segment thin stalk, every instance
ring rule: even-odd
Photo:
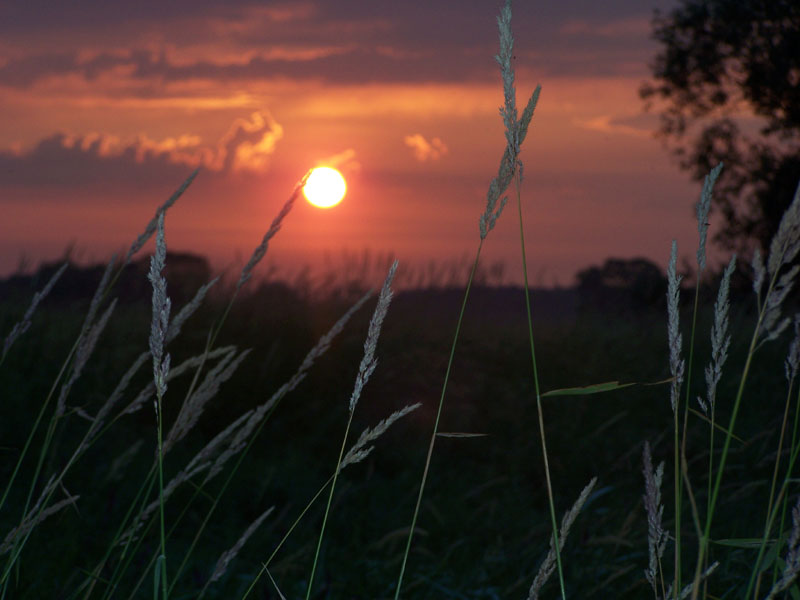
[[[166,567],[166,541],[164,521],[164,502],[163,491],[164,487],[163,478],[163,457],[162,434],[162,395],[159,391],[157,404],[158,418],[158,463],[159,485],[160,532],[161,554],[159,558],[161,562],[161,577],[162,599],[167,600],[168,596],[167,576]]]
[[[240,280],[219,321],[216,327],[212,326],[207,339],[201,363],[196,370],[192,381],[185,397],[185,401],[191,396],[198,381],[207,356],[224,324],[243,282],[244,281]],[[253,441],[260,431],[266,419],[266,417],[259,426],[257,430],[244,450],[233,472],[226,481],[201,527],[198,531],[189,550],[185,555],[183,560],[173,581],[173,587],[178,579],[187,561],[212,513],[215,509],[220,497],[225,490],[237,468]],[[305,183],[311,171],[308,171],[298,183],[295,188],[289,202],[292,202]],[[287,204],[284,208],[284,212],[279,215],[273,223],[270,231],[278,226],[280,221],[286,213],[291,208],[291,204]],[[253,264],[245,267],[246,268],[254,266],[257,260]],[[266,239],[261,243],[266,244]],[[266,252],[266,246],[262,249]],[[261,255],[263,258],[263,251]]]
[[[798,431],[800,424],[800,389],[798,393],[796,400],[791,446],[793,454],[798,446]],[[786,513],[788,509],[788,497],[784,496],[782,503],[781,516],[778,528],[780,533],[778,550],[786,539],[783,535]],[[778,566],[776,562],[773,572],[772,585],[775,585],[778,577]]]
[[[772,504],[772,494],[774,491],[775,480],[773,478],[773,484],[770,495],[770,504],[767,511],[767,517],[764,531],[759,549],[759,553],[755,562],[745,597],[748,597],[754,584],[755,589],[753,596],[757,596],[759,590],[761,573],[759,573],[760,564],[766,549],[766,544],[775,518],[777,514],[778,506],[781,503],[781,527],[779,530],[777,544],[782,544],[782,529],[787,500],[786,493],[791,476],[794,464],[800,450],[800,446],[796,445],[793,439],[789,461],[786,472],[777,497]],[[795,423],[795,431],[792,438],[796,432],[797,420],[796,414]],[[793,381],[793,377],[790,386],[790,394]],[[776,552],[781,548],[777,547]]]
[[[11,477],[7,484],[0,503],[0,510],[4,504],[11,487],[16,477],[28,450],[33,437],[39,426],[47,406],[52,398],[59,383],[64,375],[82,340],[91,327],[91,323],[85,323],[63,363],[59,372],[54,381],[42,406],[35,422],[23,448]],[[27,512],[30,502],[49,444],[55,424],[55,414],[49,423],[46,438],[40,449],[40,454],[35,473],[28,493],[28,497],[22,514],[23,518]],[[98,309],[103,303],[127,264],[123,263],[108,283],[103,291],[97,304]],[[1,581],[5,581],[5,573]],[[43,505],[41,511],[47,507]]]
[[[768,499],[767,512],[762,539],[762,545],[764,545],[769,536],[772,524],[773,502],[777,502],[775,498],[775,489],[777,482],[781,456],[791,400],[793,382],[795,382],[793,377],[789,383],[780,433],[778,446],[776,456]],[[758,596],[761,580],[760,572],[755,583],[754,597]],[[758,571],[759,562],[757,562],[753,572]]]
[[[686,369],[686,397],[684,409],[683,429],[680,444],[680,457],[677,451],[677,436],[675,441],[676,445],[675,459],[685,461],[688,418],[691,393],[690,388],[697,315],[699,301],[700,271],[698,270],[693,307],[692,323],[690,337],[688,363]],[[683,484],[683,479],[679,474],[678,463],[676,463],[675,502],[675,513],[676,517],[675,530],[675,556],[673,594],[674,600],[677,600],[682,586],[681,561],[681,539]],[[676,427],[677,425],[677,415],[679,407],[676,406]]]
[[[201,363],[196,370],[188,391],[185,397],[184,402],[189,398],[199,378],[199,375],[212,346],[224,323],[229,313],[238,292],[238,288],[234,292],[217,324],[212,326],[207,336],[206,343],[201,361]],[[199,538],[207,522],[207,519],[197,533],[189,550],[184,556],[184,558],[172,582],[167,591],[170,594],[188,559],[191,552]],[[160,468],[160,472],[161,489],[163,494],[163,475]],[[161,442],[161,429],[159,424],[159,449]],[[160,507],[161,512],[163,513],[163,499]],[[196,493],[189,502],[190,504],[196,496]],[[162,536],[163,534],[163,514],[162,515]],[[174,525],[170,531],[175,530]],[[138,590],[139,585],[135,586]],[[140,585],[143,580],[140,579]],[[159,455],[161,454],[159,450]],[[160,467],[160,459],[159,466]],[[163,546],[162,551],[163,554]]]
[[[132,600],[145,580],[148,572],[155,564],[159,558],[160,554],[158,548],[151,558],[147,566],[142,572],[129,596],[129,600]],[[190,508],[194,500],[197,496],[202,491],[202,487],[196,487],[195,492],[192,497],[186,504],[178,517],[172,521],[172,524],[165,538],[169,540],[173,533],[178,528],[179,524],[183,517]],[[140,541],[149,530],[153,523],[154,517],[151,517],[147,525],[143,527],[140,539]],[[140,543],[138,543],[134,550],[138,549]]]
[[[268,558],[263,564],[262,568],[251,583],[241,600],[246,600],[252,590],[262,575],[267,569],[269,565],[290,535],[303,518],[327,487],[333,480],[335,476],[331,476],[325,484],[324,483],[296,519]],[[207,583],[197,600],[203,597],[203,593],[208,585]]]
[[[708,513],[706,517],[706,522],[700,546],[693,583],[691,600],[697,600],[699,584],[710,535],[710,529],[727,458],[734,428],[743,396],[744,389],[752,362],[760,329],[766,310],[762,309],[759,314],[756,326],[751,340],[743,370],[726,434],[725,440],[715,481]],[[774,276],[770,286],[771,290],[776,278]]]
[[[770,530],[777,514],[777,506],[780,502],[785,499],[794,464],[800,452],[800,445],[793,449],[787,469],[787,472],[784,478],[775,503],[767,521],[767,530]],[[747,590],[744,597],[748,597],[755,583],[760,564],[766,549],[767,538],[763,536],[759,549],[759,552],[752,571]]]
[[[310,599],[319,556],[329,514],[341,464],[344,453],[346,442],[352,422],[353,410],[350,410],[347,425],[340,449],[335,471],[329,493],[326,507],[319,535],[314,558],[306,592],[306,600]]]
[[[680,541],[681,503],[681,488],[679,462],[680,453],[679,442],[679,430],[678,407],[676,406],[673,412],[674,432],[674,493],[675,515],[675,548],[674,552],[675,562],[674,566],[673,599],[677,600],[680,589],[680,570],[679,555]]]
[[[248,442],[239,454],[238,458],[233,468],[229,470],[228,476],[213,502],[211,507],[203,522],[197,531],[188,551],[185,554],[182,562],[173,578],[173,587],[179,579],[182,572],[190,556],[205,528],[212,516],[222,496],[235,475],[247,454],[255,442],[266,423],[277,408],[280,401],[284,396],[286,392],[285,391],[273,399],[271,406],[264,412],[266,413],[260,421],[254,431],[250,436]],[[190,505],[202,490],[205,480],[190,500]],[[366,300],[365,296],[358,304]],[[178,520],[184,515],[182,513]],[[330,336],[333,330],[326,337]]]
[[[265,415],[261,420],[256,430],[241,453],[237,461],[214,501],[210,510],[197,533],[179,568],[178,573],[173,581],[173,587],[178,579],[203,530],[210,519],[223,494],[264,425],[276,408],[279,400],[284,396],[282,394],[277,396]],[[367,339],[367,344],[375,343],[377,335],[374,331],[379,331],[381,322],[385,313],[385,308],[391,295],[387,295],[388,287],[397,265],[396,260],[391,269],[390,274],[385,283],[373,319],[370,324],[370,332]],[[354,390],[354,395],[351,399],[350,412],[350,418],[348,422],[348,433],[352,418],[352,414],[362,385],[368,379],[374,364],[369,357],[374,350],[374,345],[370,351],[365,345],[365,356],[360,367]],[[201,486],[190,501],[191,503],[202,488]],[[335,329],[322,339],[328,339],[330,343],[330,335]],[[365,296],[356,306],[360,305],[367,298]],[[341,457],[337,467],[337,474],[340,469]],[[343,445],[346,441],[347,434],[345,434]],[[335,327],[340,326],[341,320]],[[350,310],[347,315],[352,314]],[[378,329],[373,330],[374,326]]]
[[[238,293],[239,289],[236,289],[233,294],[216,326],[212,324],[207,336],[206,343],[200,363],[196,369],[192,380],[188,388],[184,398],[184,404],[192,396],[208,356],[224,324]]]
[[[11,478],[7,485],[3,496],[0,500],[0,509],[4,503],[15,478],[17,474],[46,408],[52,398],[58,384],[64,375],[80,344],[91,328],[92,323],[86,322],[63,364],[43,404],[39,414],[29,435]],[[48,426],[48,430],[40,450],[37,464],[22,514],[22,519],[27,513],[35,487],[57,422],[54,414]],[[101,291],[98,287],[99,296],[96,305],[98,309],[104,302],[128,263],[126,259],[120,266]],[[15,540],[7,565],[0,582],[5,588],[10,568],[18,557],[22,549]],[[174,202],[185,190],[194,178],[196,170],[173,195],[170,199],[170,203]],[[46,502],[43,502],[40,508],[40,513],[46,509]],[[22,546],[29,536],[25,536]],[[116,259],[112,258],[112,263]]]
[[[198,529],[193,540],[173,578],[170,590],[171,594],[185,567],[205,528],[210,521],[218,505],[221,498],[227,489],[238,469],[266,423],[271,415],[277,407],[277,402],[269,411],[262,420],[258,427],[251,436],[249,441],[240,454],[235,464],[229,473],[206,516]]]
[[[186,402],[193,392],[208,355],[216,339],[224,324],[238,293],[240,288],[237,288],[232,295],[226,306],[222,315],[216,325],[212,325],[207,336],[206,343],[201,361],[194,374],[193,379],[183,401]],[[205,526],[207,519],[201,528],[197,533],[189,550],[184,556],[184,558],[171,584],[163,597],[167,598],[167,593],[171,592]],[[161,435],[160,414],[159,413],[159,473],[161,493],[163,494],[163,475],[161,467]],[[161,495],[160,507],[161,517],[162,553],[165,557],[164,548],[163,500]],[[220,494],[224,491],[224,487]]]
[[[55,431],[58,419],[54,413],[49,422],[47,431],[39,453],[37,463],[20,520],[20,527],[24,521],[31,503],[36,484],[43,467],[46,455]],[[75,351],[78,347],[87,329],[78,337],[62,367],[43,405],[23,450],[23,455],[27,450],[40,421],[61,377],[64,373]],[[49,501],[66,472],[82,453],[81,446],[86,440],[89,432],[73,454],[57,479],[53,481],[50,490],[40,505],[37,515],[32,518],[33,522],[46,509]],[[15,539],[0,583],[5,587],[10,570],[18,558],[34,529],[32,528],[20,539]],[[12,481],[21,463],[22,455],[17,464]],[[11,486],[10,482],[6,489],[6,495]]]
[[[146,524],[143,523],[137,542],[123,566],[119,571],[119,576],[110,589],[110,593],[103,598],[114,598],[113,594],[123,575],[127,570],[136,553],[158,517],[157,515],[152,515]],[[146,579],[149,572],[155,567],[161,556],[160,547],[157,547],[146,567],[142,571],[133,589],[128,596],[129,600],[134,598],[139,589]],[[167,533],[167,541],[179,524],[175,521],[170,529]],[[184,513],[188,508],[188,506],[184,508]],[[172,592],[168,588],[168,593]]]
[[[203,484],[196,485],[192,496],[184,506],[180,514],[172,520],[172,524],[166,535],[168,541],[179,526],[183,518],[192,506],[195,500],[203,491]],[[146,575],[156,562],[159,556],[158,550],[156,550],[146,567],[141,574],[129,596],[129,600],[133,599],[146,578]],[[149,530],[153,522],[153,516],[150,521],[143,529],[140,539],[140,541]],[[176,578],[173,578],[173,588],[175,581]],[[139,547],[138,543],[134,551]],[[169,590],[171,594],[172,589]]]
[[[28,449],[37,430],[47,407],[53,397],[58,384],[65,372],[81,341],[83,332],[78,337],[63,364],[43,404],[19,457],[11,478],[7,484],[0,504],[0,508],[2,508]],[[49,442],[52,436],[56,423],[56,417],[54,413],[50,419],[44,441],[40,449],[37,462],[20,519],[19,525],[21,526],[28,512],[36,485],[47,453]],[[0,581],[5,591],[11,569],[19,556],[32,530],[20,540],[15,539],[8,558]],[[42,503],[39,513],[46,508],[46,503]]]
[[[91,322],[85,322],[81,331],[66,358],[44,402],[37,418],[19,457],[11,478],[7,484],[0,503],[0,509],[4,505],[12,485],[18,473],[34,435],[40,424],[47,406],[52,398],[58,384],[64,375],[81,342],[93,326]],[[139,250],[146,239],[146,231],[133,245],[130,252],[103,289],[98,288],[97,294],[91,303],[98,309],[103,304],[125,268],[128,264],[132,255]],[[32,497],[48,448],[56,423],[55,414],[50,421],[47,434],[39,452],[39,458],[22,515],[23,520],[27,513]],[[25,536],[20,546],[15,539],[8,562],[0,581],[3,587],[3,598],[7,589],[9,572],[21,551],[31,532]],[[170,198],[158,211],[164,211],[176,201],[189,186],[197,174],[196,169]],[[43,502],[38,513],[45,511],[47,502]],[[115,261],[116,257],[112,257],[109,270]]]
[[[50,490],[41,502],[40,512],[46,508],[53,494],[56,490],[66,474],[73,465],[88,449],[88,444],[86,444],[90,430],[89,428],[80,443],[69,459],[59,475],[50,485]],[[12,548],[12,554],[10,558],[11,563],[15,562],[22,550],[33,530],[30,530],[22,539],[21,541]]]
[[[29,435],[20,454],[11,477],[7,483],[2,497],[0,500],[0,510],[3,506],[12,486],[21,467],[23,461],[31,444],[32,440],[58,384],[65,372],[72,356],[77,349],[80,339],[78,337],[63,364],[45,400],[42,405]],[[27,504],[23,512],[23,518],[27,510]],[[40,462],[43,460],[40,455]]]
[[[423,473],[405,549],[400,572],[396,586],[394,599],[398,600],[406,567],[414,531],[418,517],[422,499],[437,435],[444,399],[462,322],[471,286],[477,267],[483,242],[481,238],[466,287],[450,353],[432,434],[430,440]]]
[[[52,437],[56,419],[54,414],[49,422],[44,442],[40,451],[36,467],[21,516],[19,526],[23,524],[29,509],[40,471],[44,462],[48,440]],[[23,549],[32,532],[32,529],[20,539],[16,538],[9,554],[0,582],[5,588],[12,568]],[[27,440],[22,453],[18,461],[11,479],[6,488],[6,493],[3,498],[4,502],[22,461],[47,406],[57,383],[57,379],[43,404],[33,428]],[[63,373],[67,365],[66,360],[58,377]],[[46,508],[47,503],[43,502],[39,512]],[[77,340],[74,347],[77,347]]]
[[[710,407],[711,415],[709,445],[709,460],[707,482],[707,514],[710,509],[711,501],[711,487],[713,476],[713,465],[715,422],[715,408],[716,402],[713,402]],[[706,578],[703,582],[703,598],[707,598],[708,579]],[[703,570],[707,569],[708,563],[708,558],[707,556],[703,564]]]
[[[196,371],[185,397],[185,401],[190,398],[196,386],[207,356],[224,324],[239,291],[252,274],[251,269],[265,256],[268,239],[277,232],[283,219],[291,209],[295,199],[304,186],[311,172],[309,169],[296,185],[289,200],[278,215],[273,221],[271,226],[261,244],[254,252],[249,262],[242,271],[242,275],[226,308],[216,327],[210,330],[202,360]],[[245,279],[245,272],[249,273]]]
[[[87,431],[83,438],[69,459],[59,475],[52,483],[50,491],[42,502],[42,511],[47,505],[52,495],[69,470],[88,449],[90,445],[104,434],[119,417],[118,415],[109,423],[107,423],[89,442],[89,435],[91,431],[91,426]],[[23,546],[27,539],[27,535],[21,543]],[[16,551],[17,556],[21,550],[21,547]],[[41,411],[39,417],[43,414]]]
[[[120,537],[123,533],[132,514],[137,502],[141,501],[140,508],[136,518],[138,521],[138,516],[144,509],[146,501],[150,494],[155,483],[156,463],[154,461],[148,474],[132,502],[115,535],[108,547],[105,554],[90,576],[92,582],[83,600],[88,600],[98,578],[109,558]],[[112,594],[117,584],[121,578],[124,570],[120,571],[122,565],[132,540],[133,535],[128,538],[125,544],[120,555],[120,561],[110,579],[106,594],[104,594],[104,598],[107,596],[109,589]]]
[[[529,293],[523,223],[521,200],[521,178],[519,170],[516,170],[514,178],[517,198],[524,283],[525,299],[532,364],[538,415],[539,428],[545,471],[547,491],[553,539],[562,600],[566,600],[566,595],[557,525],[547,449],[542,406],[532,327],[531,303]]]

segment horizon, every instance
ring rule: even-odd
[[[275,264],[260,271],[256,269],[252,277],[252,286],[280,284],[301,292],[304,285],[313,295],[321,291],[348,289],[355,283],[365,289],[369,288],[378,289],[385,278],[386,272],[395,258],[391,253],[374,255],[363,251],[351,254],[344,252],[337,257],[326,255],[324,267],[317,271],[307,265],[296,271],[288,271]],[[460,259],[407,265],[398,264],[392,286],[396,292],[463,290],[467,282],[474,260],[464,254]],[[217,269],[207,256],[190,252],[168,250],[166,257],[167,281],[183,287],[187,277],[192,281],[203,270],[208,268],[208,277],[203,282],[219,277],[220,281],[216,288],[235,285],[245,261],[229,264],[223,269]],[[7,284],[14,279],[28,279],[37,285],[43,284],[66,260],[69,271],[102,273],[109,261],[82,261],[74,256],[74,250],[68,247],[61,258],[36,264],[22,263],[11,273],[0,275],[0,284]],[[471,286],[492,289],[524,289],[524,283],[508,280],[504,263],[479,263]],[[545,281],[545,272],[540,272],[536,278],[529,278],[529,290],[539,292],[577,291],[581,285],[577,278],[569,285]],[[140,251],[126,264],[126,269],[140,268],[144,281],[152,254]],[[651,260],[642,257],[624,258],[608,257],[602,263],[587,268],[603,269],[609,261],[621,261],[635,268],[635,263],[643,260],[657,267]],[[681,279],[681,290],[694,290],[696,273],[678,270]],[[707,268],[702,279],[702,286],[721,276],[721,272]],[[120,267],[120,257],[125,252],[117,252],[114,270]],[[659,268],[658,275],[666,285],[667,273]],[[613,282],[605,285],[608,290],[621,287]]]

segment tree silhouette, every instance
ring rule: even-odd
[[[651,66],[654,81],[643,84],[639,92],[649,111],[655,98],[666,102],[657,134],[679,160],[680,166],[699,181],[721,160],[725,166],[714,190],[714,205],[724,216],[724,228],[713,238],[724,247],[747,255],[757,246],[765,253],[784,211],[791,201],[800,177],[800,3],[795,0],[683,0],[680,6],[663,17],[657,9],[653,21],[653,37],[664,46]]]
[[[592,266],[577,273],[579,305],[580,310],[593,310],[605,314],[612,312],[623,314],[633,311],[639,312],[644,309],[665,306],[667,287],[667,278],[656,264],[645,258],[622,259],[618,258],[608,258],[602,266]]]

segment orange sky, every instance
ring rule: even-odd
[[[306,169],[324,162],[337,164],[348,180],[349,191],[341,205],[324,211],[299,201],[270,246],[263,268],[276,267],[288,275],[305,263],[321,269],[325,252],[339,265],[342,251],[393,254],[406,266],[473,258],[479,241],[478,220],[505,144],[498,109],[504,99],[494,56],[498,46],[495,18],[501,2],[444,0],[410,8],[394,2],[346,1],[333,14],[324,2],[232,2],[223,9],[209,1],[168,7],[149,1],[120,15],[99,1],[78,2],[77,16],[66,11],[36,19],[36,2],[0,10],[0,277],[14,271],[23,256],[34,264],[58,258],[72,241],[79,261],[106,260],[111,252],[128,247],[160,205],[197,165],[201,175],[166,216],[168,249],[206,254],[216,268],[244,263]],[[529,277],[539,285],[571,285],[576,272],[611,257],[646,257],[665,267],[672,238],[678,239],[680,255],[693,260],[698,237],[692,209],[700,191],[653,136],[658,114],[645,112],[637,93],[658,48],[649,38],[652,9],[671,9],[673,2],[619,0],[600,7],[576,0],[546,4],[518,0],[513,6],[518,104],[523,105],[538,82],[543,89],[521,158],[525,165],[522,199]],[[514,198],[483,246],[483,263],[504,262],[506,283],[522,281],[517,208]],[[723,260],[711,249],[711,265]]]

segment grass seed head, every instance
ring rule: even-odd
[[[682,278],[676,274],[677,252],[677,243],[673,240],[667,275],[668,273],[668,333],[670,356],[670,369],[673,380],[671,387],[670,400],[673,413],[676,411],[677,401],[683,377],[684,367],[684,362],[680,355],[682,343],[682,337],[679,330],[679,305],[680,283]]]
[[[720,162],[705,178],[700,200],[697,204],[696,209],[698,224],[698,230],[700,239],[697,254],[697,258],[699,270],[704,271],[706,264],[706,246],[707,230],[709,225],[708,220],[708,216],[711,206],[713,187],[724,164]]]
[[[711,332],[712,352],[711,363],[705,368],[705,375],[708,397],[708,409],[713,410],[715,403],[716,389],[721,377],[722,368],[727,359],[727,353],[732,339],[728,331],[730,306],[729,301],[730,279],[735,268],[736,254],[731,259],[723,274],[714,309],[714,321]],[[707,412],[706,407],[703,412]]]
[[[10,348],[17,338],[26,332],[30,326],[32,317],[40,302],[47,296],[66,269],[69,263],[65,262],[51,277],[41,291],[35,293],[31,303],[24,315],[22,320],[14,326],[4,341],[2,355],[0,355],[0,361],[5,357]]]
[[[399,262],[395,260],[390,268],[380,293],[376,307],[369,325],[368,334],[364,344],[364,353],[349,404],[349,411],[353,412],[360,396],[363,388],[377,365],[377,359],[374,357],[381,328],[393,295],[391,284]]]
[[[214,582],[221,578],[226,571],[229,564],[236,556],[246,542],[255,532],[266,518],[275,508],[271,507],[263,513],[247,528],[233,547],[223,553],[218,560],[209,582]]]
[[[169,369],[170,358],[168,354],[164,357],[164,348],[168,329],[171,304],[166,288],[166,281],[162,274],[166,259],[166,247],[164,231],[164,214],[160,213],[158,218],[156,247],[156,251],[152,257],[148,277],[153,287],[152,302],[152,318],[149,345],[153,361],[154,380],[158,397],[163,397],[167,388],[166,380]]]
[[[548,553],[539,570],[529,590],[528,600],[538,600],[541,589],[552,574],[556,567],[556,556],[554,539],[551,534],[550,541],[550,547]],[[569,511],[563,516],[559,534],[559,542],[562,549],[565,543],[572,525],[577,516],[583,507],[597,480],[595,476],[582,491],[579,497]]]
[[[169,199],[157,209],[155,215],[148,224],[145,229],[132,244],[122,264],[127,265],[132,257],[142,248],[156,230],[159,218],[170,208],[185,191],[193,181],[199,172],[199,168],[194,170],[175,192],[171,195]]]
[[[668,535],[662,524],[664,507],[661,503],[661,487],[665,463],[661,462],[655,470],[653,470],[652,456],[649,443],[645,441],[643,453],[643,471],[645,482],[644,506],[647,514],[648,528],[648,538],[649,560],[648,567],[645,571],[646,578],[657,595],[657,578],[658,568],[666,546]]]

